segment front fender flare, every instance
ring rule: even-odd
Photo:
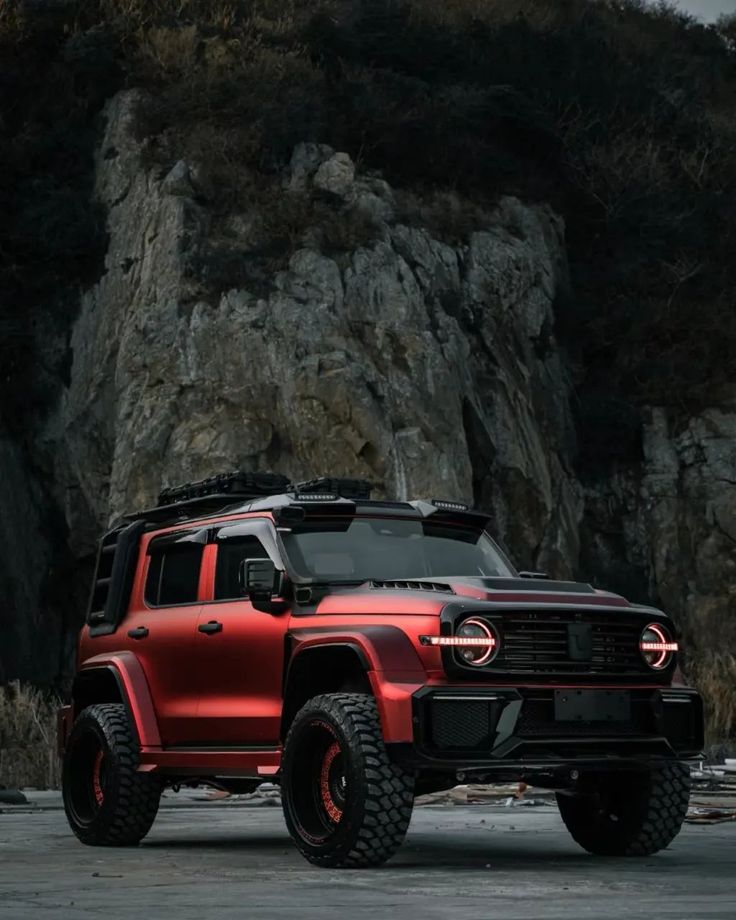
[[[351,647],[358,655],[366,671],[378,708],[385,743],[411,742],[413,738],[412,695],[426,684],[427,674],[414,646],[404,631],[394,626],[372,625],[361,627],[297,627],[291,629],[289,635],[292,646],[291,663],[300,654],[310,648],[334,645]]]

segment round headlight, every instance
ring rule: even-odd
[[[464,621],[457,630],[456,635],[460,640],[458,654],[463,661],[474,666],[481,666],[488,663],[496,654],[499,644],[498,636],[494,628],[486,621],[475,618],[471,618]],[[461,643],[463,639],[471,640],[466,646]]]
[[[640,650],[644,659],[650,667],[656,670],[665,669],[671,662],[674,653],[678,651],[678,643],[673,640],[666,628],[659,624],[651,623],[643,630],[640,641]]]

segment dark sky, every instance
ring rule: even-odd
[[[676,5],[686,11],[707,21],[714,21],[720,15],[726,13],[731,14],[736,12],[736,0],[675,0]]]

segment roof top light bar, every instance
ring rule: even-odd
[[[430,503],[435,507],[441,510],[464,512],[469,510],[469,506],[467,504],[460,502],[441,499],[432,499]]]
[[[300,500],[333,500],[340,497],[355,500],[369,500],[373,487],[372,483],[365,480],[335,477],[320,477],[314,479],[298,483],[294,487],[295,496]],[[320,498],[308,498],[313,495],[318,495]]]
[[[335,492],[308,492],[298,491],[294,493],[294,497],[297,501],[312,502],[337,501],[341,496]]]

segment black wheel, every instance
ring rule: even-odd
[[[102,846],[120,846],[137,845],[150,829],[158,810],[161,792],[161,782],[154,776],[137,772],[138,758],[138,743],[132,731],[125,707],[119,704],[98,704],[86,708],[75,721],[66,747],[62,772],[63,800],[68,821],[75,834],[84,844]]]
[[[326,867],[362,867],[379,865],[391,857],[403,842],[410,821],[413,804],[413,777],[389,760],[384,744],[375,699],[365,694],[341,693],[314,697],[296,715],[286,740],[282,768],[282,800],[287,826],[300,852],[312,863]]]
[[[581,779],[582,795],[557,794],[557,800],[562,819],[575,841],[592,854],[608,856],[649,856],[668,846],[679,832],[687,812],[690,787],[690,774],[687,764],[673,763],[640,772],[615,772],[591,774]]]

